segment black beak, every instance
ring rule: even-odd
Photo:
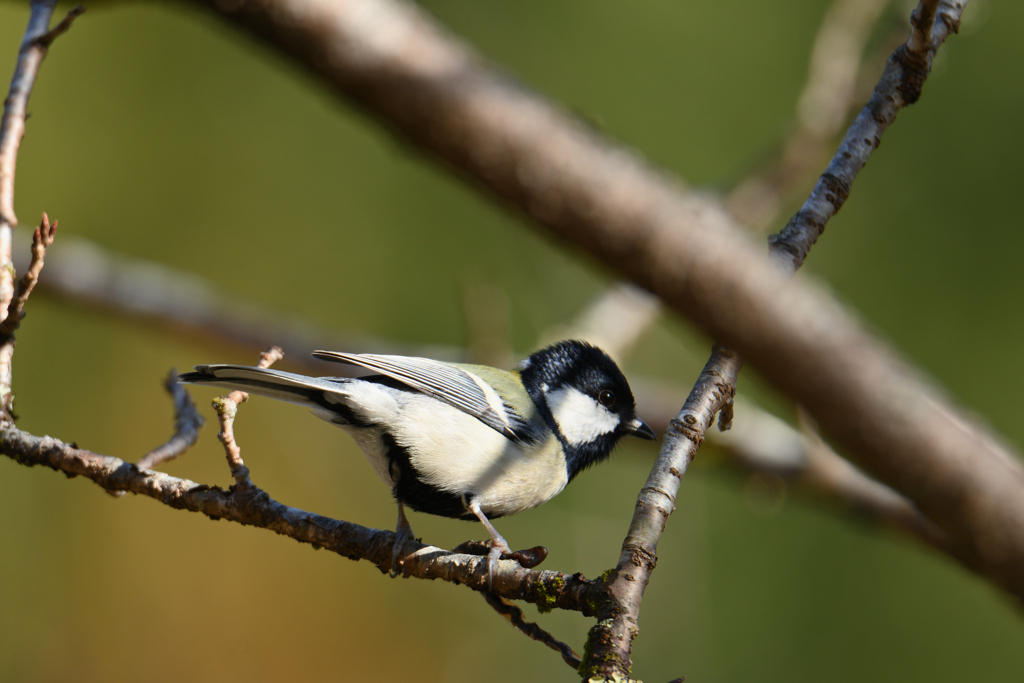
[[[635,418],[630,425],[630,432],[634,435],[645,440],[656,440],[656,435],[652,428],[638,418]]]

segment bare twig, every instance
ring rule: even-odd
[[[164,387],[173,400],[175,413],[175,432],[168,441],[152,451],[138,461],[137,467],[141,469],[153,469],[184,454],[198,439],[200,429],[204,422],[188,392],[177,380],[177,371],[172,368],[164,381]]]
[[[269,368],[274,363],[280,360],[285,356],[281,348],[277,346],[274,346],[265,351],[261,352],[257,367],[264,369]]]
[[[36,284],[43,267],[47,250],[53,242],[58,225],[57,220],[50,224],[47,214],[43,213],[40,226],[36,228],[33,234],[31,250],[31,260],[26,271],[19,280],[17,289],[8,307],[7,317],[0,326],[0,344],[16,331],[25,315],[24,307]]]
[[[729,194],[725,201],[727,208],[742,223],[754,229],[760,229],[773,221],[792,192],[798,189],[816,173],[829,150],[829,143],[840,131],[851,109],[857,101],[857,76],[862,64],[862,53],[874,26],[891,0],[835,0],[829,9],[816,36],[810,59],[807,79],[798,100],[795,126],[783,144],[778,160],[770,169],[743,180]]]
[[[4,263],[10,263],[10,230],[18,224],[13,207],[15,170],[20,143],[24,135],[27,105],[39,68],[53,40],[70,27],[72,21],[85,10],[80,6],[75,7],[62,22],[50,32],[50,21],[58,0],[33,0],[28,24],[20,50],[9,94],[5,102],[3,117],[0,123],[0,230],[7,231],[7,235],[0,235],[0,256],[6,256]],[[13,277],[5,276],[11,281],[0,283],[0,302],[5,310],[11,296],[10,289],[13,285]]]
[[[657,545],[669,517],[675,508],[675,498],[686,469],[704,440],[704,434],[714,420],[716,414],[732,397],[740,365],[737,357],[720,348],[705,367],[678,417],[673,420],[665,434],[663,446],[650,475],[638,498],[635,511],[615,569],[606,581],[607,599],[602,601],[597,623],[588,635],[590,657],[584,664],[584,677],[603,676],[610,679],[617,675],[627,677],[632,665],[630,655],[632,642],[638,632],[638,614],[643,595],[657,561]]]
[[[3,116],[0,120],[0,324],[6,323],[15,294],[14,287],[15,274],[12,263],[12,238],[17,219],[13,208],[15,171],[20,143],[24,135],[27,105],[39,68],[54,38],[69,28],[71,21],[85,10],[78,6],[51,32],[48,27],[58,0],[32,0],[29,20],[19,53],[8,97],[5,99]],[[11,360],[14,342],[10,327],[0,349],[0,422],[11,421],[10,409],[13,400]]]
[[[235,390],[228,395],[214,399],[213,406],[218,415],[221,428],[218,439],[223,443],[228,464],[232,475],[239,487],[252,488],[252,483],[249,477],[249,470],[245,465],[233,433],[233,424],[237,411],[238,406],[248,400],[248,394],[240,390]],[[275,346],[261,353],[257,367],[268,368],[275,362],[283,357],[283,352],[279,347]]]
[[[522,610],[517,606],[500,597],[484,592],[483,597],[492,608],[509,621],[512,626],[529,637],[558,652],[566,663],[574,669],[578,669],[581,663],[579,656],[565,643],[559,640],[533,622],[526,619]],[[544,605],[539,606],[545,610]]]
[[[227,396],[218,397],[213,400],[212,405],[217,413],[221,429],[217,437],[223,444],[228,464],[232,475],[239,487],[248,488],[252,486],[249,476],[249,471],[241,457],[240,449],[235,440],[233,432],[233,422],[237,412],[238,405],[248,400],[248,394],[240,391],[235,391]]]
[[[0,421],[14,418],[12,409],[14,398],[12,381],[13,367],[12,361],[16,342],[14,333],[18,328],[25,314],[24,307],[37,281],[44,264],[47,249],[53,242],[57,226],[56,220],[51,226],[44,212],[41,224],[33,233],[30,264],[19,282],[17,290],[7,304],[4,318],[0,326]],[[8,270],[13,278],[13,265]],[[0,233],[4,227],[0,225]]]
[[[882,135],[895,118],[900,108],[916,102],[929,72],[934,55],[949,33],[956,30],[964,2],[941,0],[922,0],[910,18],[913,28],[910,39],[893,53],[871,98],[848,130],[839,148],[803,206],[779,233],[770,240],[773,258],[788,272],[795,272],[801,265],[811,247],[823,231],[827,222],[841,207],[848,196],[854,180],[880,142]],[[935,24],[936,15],[943,19]]]

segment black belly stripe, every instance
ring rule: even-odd
[[[408,450],[398,444],[390,433],[382,432],[381,439],[387,453],[390,472],[398,472],[398,480],[393,484],[392,492],[396,500],[416,511],[450,518],[476,520],[475,515],[467,510],[460,495],[447,492],[421,480],[410,460]]]

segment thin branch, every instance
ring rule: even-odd
[[[18,328],[25,315],[24,308],[26,303],[37,283],[44,264],[47,250],[53,243],[58,226],[58,221],[50,224],[47,214],[43,213],[40,226],[36,228],[33,234],[31,250],[31,260],[26,271],[19,280],[17,290],[8,306],[7,316],[0,325],[0,343],[4,343]]]
[[[4,318],[0,324],[0,422],[14,418],[12,409],[14,398],[12,383],[13,366],[12,362],[16,341],[14,333],[18,329],[25,314],[24,307],[38,280],[39,275],[43,267],[47,250],[53,242],[57,227],[56,220],[51,227],[44,212],[41,224],[33,233],[30,264],[18,284],[17,290],[7,304]],[[13,266],[5,270],[13,277]],[[0,234],[4,227],[0,224]]]
[[[14,210],[14,185],[18,151],[25,131],[27,105],[38,71],[52,41],[71,26],[71,21],[85,10],[78,5],[52,32],[48,27],[58,0],[31,0],[30,16],[18,57],[0,125],[0,324],[6,323],[15,294],[14,285],[15,274],[12,263],[12,247],[13,229],[18,223]],[[11,419],[10,407],[13,400],[11,359],[13,354],[13,328],[8,328],[0,353],[0,421],[6,422]],[[20,309],[16,304],[15,309],[20,313]]]
[[[683,475],[704,440],[704,434],[724,405],[732,400],[737,374],[740,368],[739,359],[725,348],[716,348],[716,352],[705,367],[677,418],[672,421],[664,437],[663,446],[645,485],[639,495],[633,517],[616,567],[606,581],[607,600],[602,601],[597,623],[588,635],[590,657],[584,664],[583,677],[602,676],[610,679],[617,675],[627,677],[632,665],[630,655],[632,642],[638,632],[638,616],[643,595],[657,561],[657,545],[669,517],[675,508],[675,500]]]
[[[610,598],[589,635],[591,656],[585,664],[587,673],[608,678],[628,675],[632,665],[630,657],[632,642],[638,631],[639,607],[657,560],[657,544],[674,507],[681,479],[718,411],[731,405],[742,360],[737,353],[717,344],[677,419],[672,422],[654,469],[639,496],[630,529],[624,541],[619,562],[607,585]],[[908,42],[894,52],[869,103],[850,127],[831,163],[804,205],[781,232],[770,239],[770,254],[782,273],[792,275],[799,268],[828,221],[846,201],[855,178],[900,108],[916,101],[935,52],[958,21],[962,4],[944,4],[944,21],[933,28],[936,0],[923,0],[911,18],[915,28]],[[990,548],[971,547],[969,556],[960,548],[953,549],[963,561],[977,567],[979,560],[999,563],[995,578],[1024,598],[1024,586],[1018,569],[1024,565],[1024,518],[1015,519],[1019,534],[1013,566],[1003,557],[978,557]],[[1018,478],[1017,485],[1024,483],[1024,472],[1013,462],[1011,471]],[[731,420],[731,406],[725,416],[725,428]],[[1022,507],[1019,500],[1013,504],[1013,515]],[[932,37],[926,42],[920,38],[921,34]],[[968,546],[977,540],[967,539]]]
[[[173,399],[175,415],[175,432],[167,442],[153,450],[136,463],[139,469],[151,470],[182,455],[197,442],[200,429],[205,421],[199,413],[188,392],[177,380],[177,371],[172,368],[164,381],[164,388]]]
[[[52,44],[56,38],[65,33],[70,29],[73,22],[76,18],[85,12],[84,6],[80,5],[76,5],[60,22],[45,34],[41,36],[37,39],[38,44],[43,47],[48,49]]]
[[[930,70],[933,57],[950,32],[956,32],[964,3],[945,0],[922,0],[911,16],[913,28],[910,39],[893,53],[870,99],[848,130],[836,153],[801,209],[794,215],[783,229],[770,240],[772,256],[791,274],[798,269],[830,218],[841,208],[848,196],[854,180],[880,142],[882,134],[895,119],[899,109],[916,102]],[[935,24],[936,15],[943,19]]]
[[[773,222],[790,195],[814,176],[830,149],[829,143],[841,130],[858,97],[857,76],[862,67],[862,54],[874,27],[891,0],[835,0],[828,10],[815,39],[810,58],[807,80],[798,99],[795,127],[784,142],[777,162],[768,170],[743,180],[729,194],[725,201],[728,211],[743,224],[757,231]]]
[[[120,459],[77,448],[50,437],[38,437],[12,427],[0,430],[0,452],[26,466],[43,465],[71,476],[84,476],[108,491],[125,491],[149,497],[173,508],[202,513],[213,519],[222,519],[271,530],[301,542],[328,549],[348,559],[369,561],[386,575],[391,569],[394,532],[373,529],[311,513],[279,503],[255,485],[234,486],[227,490],[178,478],[159,472],[141,469]],[[496,565],[493,593],[506,598],[522,600],[545,607],[578,611],[592,617],[596,584],[577,574],[569,576],[560,572],[524,569],[515,561],[499,560]],[[478,591],[487,591],[487,568],[483,557],[458,553],[410,541],[405,548],[414,550],[403,562],[403,574],[421,579],[438,579],[467,586]]]
[[[214,399],[213,406],[218,415],[221,428],[218,438],[224,446],[226,458],[232,475],[239,487],[246,488],[252,488],[252,483],[249,477],[249,470],[245,465],[233,433],[233,425],[238,406],[248,400],[248,394],[240,390],[234,390],[229,395]],[[283,357],[283,352],[279,347],[275,346],[261,353],[257,367],[266,369]]]
[[[559,640],[533,622],[526,619],[522,610],[517,606],[500,597],[484,592],[483,596],[486,602],[501,615],[508,620],[511,625],[532,639],[541,643],[560,654],[564,662],[575,670],[579,668],[581,661],[580,657],[565,643]],[[550,609],[542,606],[541,609]]]
[[[9,229],[17,226],[17,219],[13,208],[15,171],[20,143],[24,135],[27,105],[39,68],[50,44],[41,40],[48,35],[50,21],[58,0],[32,0],[29,20],[19,53],[8,97],[6,98],[3,116],[0,120],[0,226]],[[11,297],[0,296],[5,308]],[[10,261],[8,236],[7,249],[6,262]]]

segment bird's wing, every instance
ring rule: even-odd
[[[533,427],[528,416],[522,415],[477,374],[470,370],[471,366],[459,366],[425,358],[368,354],[353,354],[329,351],[316,351],[311,355],[320,359],[363,367],[393,379],[409,387],[446,403],[476,418],[513,441],[519,443],[533,440]],[[489,368],[493,372],[502,372]]]

